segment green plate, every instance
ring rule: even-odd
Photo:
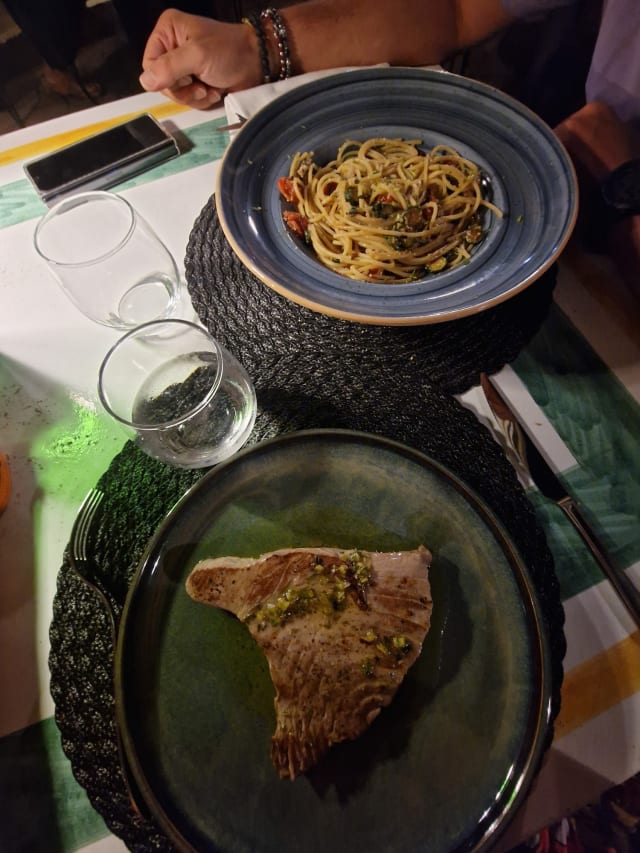
[[[169,514],[147,550],[129,594],[120,628],[116,680],[118,716],[128,757],[153,814],[176,845],[182,849],[241,851],[430,851],[485,849],[495,841],[528,789],[539,764],[548,731],[550,677],[546,639],[528,573],[500,525],[472,492],[434,460],[397,443],[360,432],[318,430],[295,433],[251,447],[205,475]],[[421,654],[390,705],[358,740],[333,747],[317,767],[292,782],[280,780],[270,762],[270,739],[275,727],[274,694],[266,661],[244,625],[226,612],[191,601],[183,585],[196,560],[206,556],[255,556],[277,548],[322,545],[373,550],[412,549],[422,543],[432,550],[433,621]]]

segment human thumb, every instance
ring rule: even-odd
[[[143,89],[151,92],[159,90],[161,87],[158,82],[157,76],[152,69],[147,69],[139,76],[139,82]]]

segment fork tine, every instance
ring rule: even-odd
[[[92,523],[103,497],[102,493],[93,491],[91,495],[92,499],[88,505],[81,531],[82,535],[81,542],[81,551],[82,559],[86,559],[87,555],[87,544]]]
[[[89,493],[82,504],[74,522],[71,534],[71,545],[73,556],[77,559],[82,559],[83,555],[82,541],[88,507],[92,498]]]
[[[96,579],[88,576],[87,569],[88,558],[87,551],[90,530],[96,513],[104,497],[104,492],[94,488],[89,491],[79,509],[72,528],[69,552],[71,566],[80,579],[97,594],[108,614],[111,632],[114,654],[117,646],[117,620],[113,607],[102,586]],[[145,820],[149,817],[149,812],[130,768],[117,719],[114,721],[116,742],[121,770],[129,801],[134,811]]]
[[[82,560],[86,559],[86,549],[89,533],[93,519],[100,504],[104,496],[100,490],[92,489],[87,495],[81,506],[73,526],[71,536],[71,544],[73,556],[77,559]]]

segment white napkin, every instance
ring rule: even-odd
[[[229,94],[225,97],[224,103],[227,117],[229,124],[236,123],[241,115],[248,119],[262,107],[278,96],[289,90],[309,82],[347,71],[360,70],[353,67],[344,67],[305,73],[291,78],[257,86],[253,88]],[[372,67],[386,67],[386,63]]]

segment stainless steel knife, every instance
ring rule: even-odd
[[[640,592],[623,570],[616,567],[607,556],[606,550],[582,513],[576,500],[568,492],[564,485],[540,452],[522,424],[490,379],[484,373],[481,378],[481,384],[490,408],[498,418],[511,424],[514,430],[514,448],[535,484],[544,496],[553,501],[561,509],[580,535],[600,567],[638,626],[640,626]]]
[[[237,121],[233,123],[221,126],[216,126],[216,131],[229,131],[239,129],[246,123],[248,119],[244,116],[236,112]]]

